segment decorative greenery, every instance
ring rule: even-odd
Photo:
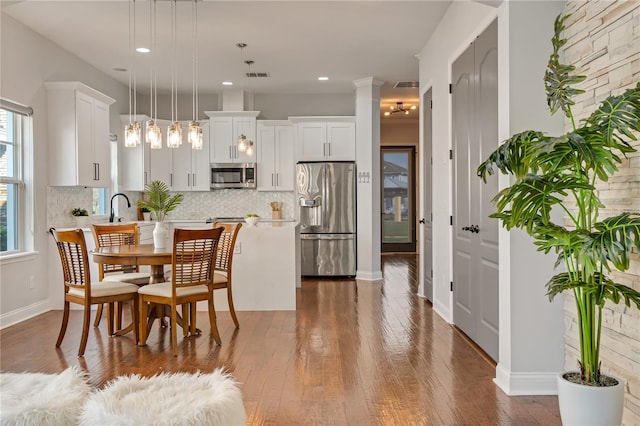
[[[479,166],[478,175],[484,180],[494,172],[494,166],[504,174],[515,176],[514,184],[500,191],[495,198],[498,211],[490,216],[498,218],[506,229],[518,228],[523,229],[534,238],[538,250],[547,253],[553,251],[558,254],[557,266],[564,263],[565,271],[554,276],[545,286],[550,300],[563,291],[572,291],[575,297],[580,343],[580,370],[583,382],[602,384],[600,376],[600,354],[602,311],[607,299],[617,304],[622,300],[627,307],[634,303],[640,310],[640,293],[632,288],[615,282],[607,275],[613,267],[621,271],[628,271],[632,248],[640,249],[640,214],[628,212],[599,221],[599,209],[605,207],[597,195],[596,182],[605,182],[616,172],[626,154],[637,151],[629,142],[637,139],[634,133],[640,131],[640,83],[618,96],[609,96],[590,117],[576,125],[571,108],[574,103],[570,98],[584,92],[570,85],[584,81],[586,76],[572,76],[575,66],[559,64],[559,50],[567,42],[561,36],[567,16],[557,16],[555,23],[555,33],[552,39],[553,49],[544,78],[548,104],[552,113],[562,110],[571,123],[572,130],[563,135],[555,137],[531,130],[517,134],[508,139]],[[554,207],[562,209],[572,224],[568,227],[551,222],[551,212]]]
[[[172,196],[170,194],[169,188],[163,181],[155,180],[145,186],[145,193],[148,200],[140,200],[137,205],[142,209],[148,209],[153,215],[156,221],[162,222],[167,214],[172,211],[183,201],[184,195],[180,193],[177,193]]]
[[[248,213],[250,214],[246,214],[245,217],[260,217],[257,214],[253,213]]]
[[[89,216],[88,212],[86,209],[80,208],[73,208],[71,212],[72,216]]]

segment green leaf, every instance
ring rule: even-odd
[[[610,263],[619,270],[624,271],[629,268],[631,251],[633,247],[640,251],[640,214],[634,213],[624,213],[617,216],[608,218],[594,224],[594,231],[591,235],[590,241],[585,244],[583,254],[591,266],[595,268],[596,265],[601,264],[608,269]]]

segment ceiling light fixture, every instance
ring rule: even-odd
[[[140,144],[141,138],[141,128],[140,123],[134,120],[136,113],[136,100],[137,96],[136,87],[136,73],[134,48],[135,44],[135,0],[131,0],[129,3],[129,44],[128,48],[130,60],[129,79],[128,83],[129,99],[129,122],[125,127],[124,133],[125,131],[124,143],[125,147],[134,147]]]
[[[390,106],[390,111],[387,111],[383,114],[386,116],[390,116],[396,113],[403,112],[407,115],[409,114],[410,110],[415,110],[417,107],[414,105],[405,107],[403,103],[404,102],[396,102],[396,103],[395,107],[394,105]]]
[[[182,125],[177,119],[177,78],[176,55],[177,23],[177,0],[172,0],[171,5],[171,50],[172,54],[171,67],[171,119],[172,123],[168,126],[167,141],[167,148],[178,148],[182,143]]]
[[[222,85],[229,86],[233,85],[233,82],[228,81],[224,81],[223,83],[222,81]]]
[[[193,96],[192,97],[192,120],[189,125],[188,134],[188,142],[192,145],[192,149],[197,150],[202,150],[204,145],[203,142],[203,132],[197,120],[198,104],[198,56],[197,39],[198,35],[197,16],[197,0],[192,0],[192,7],[193,49],[193,64],[192,87]]]
[[[150,86],[150,118],[146,123],[145,141],[150,144],[151,149],[162,149],[162,134],[160,128],[157,124],[157,74],[156,69],[157,53],[157,28],[156,5],[156,0],[149,1],[150,7],[150,44],[153,50],[151,57]]]
[[[246,155],[251,156],[253,155],[253,150],[254,142],[247,139],[245,135],[241,134],[238,140],[237,147],[238,151],[246,153]],[[236,46],[240,48],[240,52],[241,62],[243,58],[243,50],[247,45],[244,43],[237,43]],[[244,75],[241,78],[241,93],[243,104],[244,102]],[[247,64],[249,68],[249,75],[251,70],[251,65],[255,62],[251,60],[242,61]]]
[[[325,81],[329,80],[329,77],[323,76],[319,77],[318,76],[318,80],[323,81]]]

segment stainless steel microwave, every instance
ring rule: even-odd
[[[256,163],[211,163],[211,170],[210,189],[239,188],[252,189],[256,188]]]

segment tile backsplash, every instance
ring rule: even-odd
[[[281,201],[283,205],[282,218],[287,219],[294,217],[294,192],[265,192],[253,190],[226,189],[207,192],[191,192],[184,193],[184,200],[174,211],[169,214],[168,219],[203,219],[219,216],[243,216],[248,213],[255,213],[264,218],[271,218],[270,201]],[[91,211],[92,199],[92,189],[81,187],[49,187],[47,194],[47,227],[70,227],[75,226],[75,219],[71,214],[71,210],[77,206]],[[117,197],[113,204],[118,206],[117,213],[125,221],[137,220],[137,210],[136,205],[142,194],[138,192],[126,192],[132,206],[129,210],[123,197]]]

